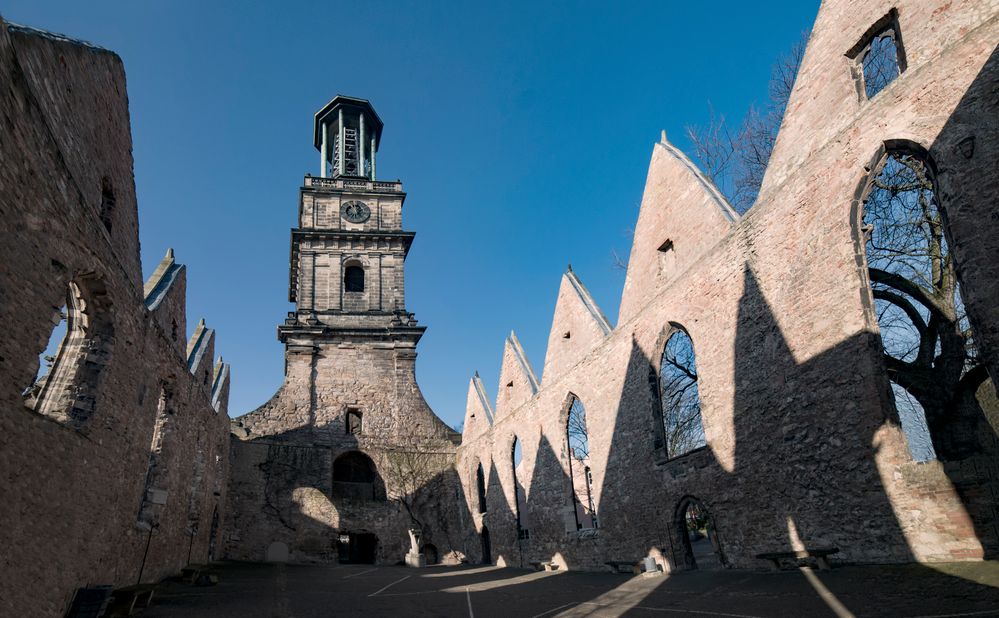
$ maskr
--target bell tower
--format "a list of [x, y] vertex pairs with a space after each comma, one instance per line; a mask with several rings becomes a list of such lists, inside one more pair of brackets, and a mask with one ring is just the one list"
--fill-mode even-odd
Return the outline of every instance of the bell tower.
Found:
[[300, 192], [298, 227], [292, 229], [289, 298], [297, 307], [279, 328], [280, 340], [290, 346], [306, 342], [348, 339], [390, 340], [401, 346], [416, 344], [424, 330], [405, 309], [404, 264], [415, 234], [402, 229], [402, 208], [406, 196], [399, 181], [375, 181], [375, 158], [384, 124], [367, 100], [338, 95], [315, 114], [314, 143], [321, 156], [320, 177], [306, 176]]
[[[233, 494], [239, 496], [232, 515], [233, 539], [227, 550], [236, 558], [258, 560], [266, 547], [283, 547], [299, 560], [395, 563], [411, 552], [411, 532], [418, 518], [428, 522], [430, 515], [411, 515], [389, 499], [413, 490], [400, 475], [400, 462], [415, 455], [431, 454], [445, 466], [451, 465], [460, 436], [436, 416], [423, 397], [415, 377], [416, 348], [425, 330], [406, 309], [404, 266], [415, 234], [402, 228], [402, 209], [406, 197], [401, 182], [375, 180], [375, 161], [383, 124], [368, 100], [338, 95], [319, 110], [314, 119], [314, 145], [320, 153], [320, 175], [306, 175], [299, 191], [296, 226], [291, 229], [289, 300], [296, 305], [277, 330], [285, 349], [285, 373], [282, 386], [268, 402], [233, 421]], [[424, 531], [424, 541], [445, 548], [449, 539]], [[452, 500], [450, 488], [442, 499]]]

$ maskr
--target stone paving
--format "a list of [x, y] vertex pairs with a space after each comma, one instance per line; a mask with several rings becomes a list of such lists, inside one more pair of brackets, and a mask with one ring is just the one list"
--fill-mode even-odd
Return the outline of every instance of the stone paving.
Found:
[[365, 565], [347, 566], [312, 566], [229, 563], [218, 566], [222, 582], [212, 587], [197, 587], [173, 582], [165, 584], [151, 608], [141, 612], [142, 618], [199, 617], [252, 617], [299, 618], [337, 616], [425, 616], [511, 617], [720, 616], [742, 618], [790, 616], [920, 617], [925, 618], [999, 616], [999, 562], [935, 565], [843, 567], [827, 571], [808, 570], [773, 572], [736, 571], [686, 572], [671, 576], [630, 576], [607, 573], [537, 572], [488, 566], [438, 567], [419, 569]]

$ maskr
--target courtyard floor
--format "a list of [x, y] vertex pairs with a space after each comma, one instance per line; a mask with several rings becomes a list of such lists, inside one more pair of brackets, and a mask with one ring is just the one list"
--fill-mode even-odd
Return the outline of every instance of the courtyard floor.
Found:
[[718, 616], [742, 618], [797, 616], [904, 616], [930, 618], [999, 616], [999, 562], [933, 565], [840, 567], [829, 571], [802, 570], [774, 572], [733, 571], [685, 572], [670, 576], [633, 576], [608, 573], [538, 572], [506, 568], [474, 566], [410, 569], [392, 566], [323, 566], [228, 563], [219, 564], [220, 584], [208, 588], [173, 582], [165, 584], [151, 607], [141, 612], [141, 618], [196, 617], [230, 618], [235, 617], [301, 618], [341, 616], [446, 616], [478, 618], [507, 617]]

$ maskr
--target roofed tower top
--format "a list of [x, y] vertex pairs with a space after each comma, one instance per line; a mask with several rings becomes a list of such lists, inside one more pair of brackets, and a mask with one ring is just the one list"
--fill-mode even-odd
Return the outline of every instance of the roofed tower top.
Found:
[[383, 126], [382, 122], [369, 101], [338, 94], [315, 114], [314, 125], [314, 144], [321, 154], [320, 178], [353, 177], [375, 180], [375, 161]]

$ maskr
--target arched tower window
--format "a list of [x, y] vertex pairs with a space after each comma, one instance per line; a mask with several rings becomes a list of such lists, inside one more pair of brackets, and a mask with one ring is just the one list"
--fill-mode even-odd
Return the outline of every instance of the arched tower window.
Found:
[[917, 461], [931, 459], [935, 456], [945, 460], [959, 459], [982, 449], [978, 434], [988, 426], [987, 415], [999, 414], [993, 395], [993, 386], [979, 357], [970, 324], [967, 318], [946, 232], [946, 218], [940, 208], [932, 165], [917, 147], [888, 148], [869, 177], [859, 223], [886, 369], [892, 383], [895, 405], [912, 454]]
[[693, 343], [688, 334], [683, 330], [677, 330], [668, 339], [662, 356], [659, 380], [662, 417], [664, 450], [667, 458], [674, 458], [704, 446], [705, 439], [701, 416], [701, 404]]
[[483, 466], [480, 462], [477, 467], [476, 474], [477, 497], [478, 501], [478, 513], [487, 513], [486, 490]]
[[357, 451], [351, 451], [338, 456], [333, 464], [333, 488], [334, 497], [362, 500], [385, 500], [383, 484], [373, 461], [364, 453]]
[[598, 527], [593, 496], [589, 445], [585, 409], [581, 401], [572, 395], [567, 417], [567, 444], [569, 459], [569, 473], [571, 497], [577, 529], [589, 529]]
[[365, 275], [363, 267], [356, 263], [347, 265], [345, 269], [344, 280], [345, 292], [364, 292], [365, 286]]

